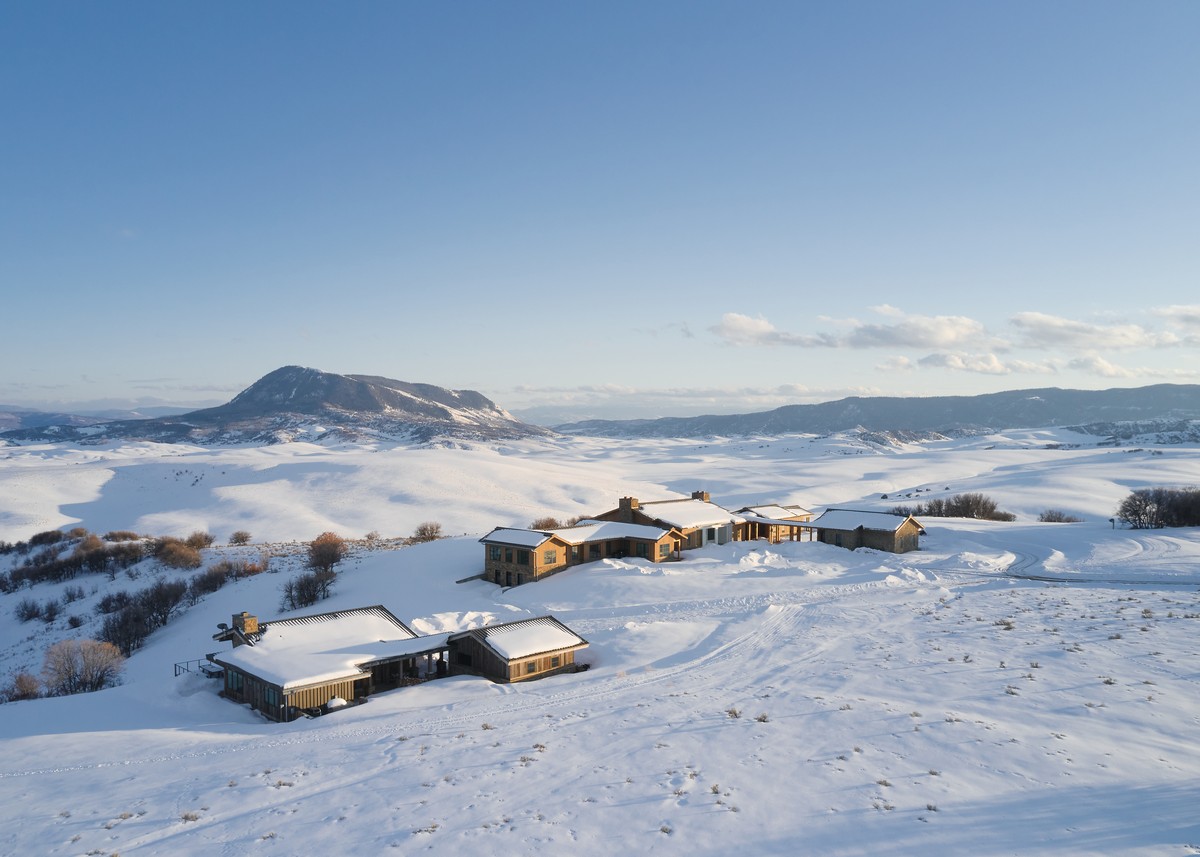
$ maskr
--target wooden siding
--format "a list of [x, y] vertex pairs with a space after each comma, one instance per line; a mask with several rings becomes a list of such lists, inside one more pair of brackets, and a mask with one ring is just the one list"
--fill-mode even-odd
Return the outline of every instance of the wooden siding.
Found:
[[[529, 565], [516, 562], [520, 548], [484, 543], [485, 562], [484, 575], [487, 580], [502, 586], [512, 586], [536, 581], [573, 566], [610, 557], [626, 557], [643, 558], [655, 563], [674, 560], [677, 549], [676, 540], [669, 532], [656, 541], [632, 537], [585, 542], [577, 546], [555, 541], [529, 551]], [[555, 563], [545, 563], [545, 552], [548, 548], [556, 551]], [[500, 548], [500, 559], [492, 559], [492, 548]], [[665, 557], [660, 553], [663, 544], [669, 548]]]
[[[465, 636], [450, 642], [450, 671], [452, 675], [479, 675], [500, 682], [514, 682], [544, 677], [548, 675], [573, 669], [575, 662], [575, 648], [556, 650], [540, 654], [535, 657], [507, 660], [499, 656], [473, 636]], [[533, 672], [527, 671], [527, 663], [535, 663]], [[552, 665], [555, 657], [560, 659], [558, 666]], [[464, 662], [464, 656], [470, 659], [469, 663]]]
[[911, 520], [906, 520], [896, 531], [870, 530], [861, 527], [854, 530], [819, 529], [819, 541], [853, 550], [862, 546], [891, 553], [903, 553], [919, 549], [919, 526]]

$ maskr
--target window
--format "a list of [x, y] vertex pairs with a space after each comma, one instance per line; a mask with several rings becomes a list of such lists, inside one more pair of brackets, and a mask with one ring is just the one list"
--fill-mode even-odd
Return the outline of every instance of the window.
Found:
[[545, 550], [543, 556], [543, 564], [548, 565], [552, 565], [557, 563], [557, 550], [555, 549]]
[[513, 563], [513, 548], [505, 548], [504, 553], [504, 561], [508, 563]]
[[517, 564], [524, 565], [529, 565], [529, 550], [517, 550]]
[[530, 661], [525, 664], [525, 670], [526, 674], [533, 674], [536, 670], [536, 661]]
[[570, 549], [570, 558], [572, 562], [577, 562], [580, 557], [580, 550], [579, 546], [572, 546]]
[[244, 678], [242, 674], [234, 670], [227, 670], [226, 675], [226, 689], [232, 692], [239, 693], [243, 690], [244, 684]]
[[550, 667], [555, 668], [560, 666], [561, 658], [560, 656], [552, 656], [550, 659]]
[[708, 528], [707, 533], [707, 537], [710, 542], [716, 540], [716, 528]]
[[600, 544], [589, 544], [589, 559], [594, 560], [599, 559], [601, 555]]
[[280, 703], [279, 700], [279, 692], [273, 687], [268, 686], [265, 690], [264, 695], [265, 704], [269, 707], [278, 707]]
[[659, 550], [658, 552], [660, 560], [669, 557], [671, 551], [671, 547], [669, 543], [664, 543], [659, 544]]
[[516, 583], [518, 586], [524, 584], [524, 576], [522, 573], [518, 573], [516, 577]]
[[495, 561], [500, 561], [502, 555], [500, 546], [489, 546], [489, 559]]
[[646, 543], [642, 542], [636, 542], [636, 556], [640, 558], [647, 558], [647, 547]]

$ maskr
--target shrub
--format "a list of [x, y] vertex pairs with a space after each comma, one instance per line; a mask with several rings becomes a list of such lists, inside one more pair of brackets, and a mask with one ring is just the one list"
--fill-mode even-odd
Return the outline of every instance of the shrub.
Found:
[[42, 609], [41, 618], [45, 623], [49, 624], [55, 621], [58, 617], [60, 613], [60, 603], [56, 600], [48, 600]]
[[12, 679], [8, 687], [3, 690], [3, 695], [7, 701], [18, 701], [38, 698], [41, 694], [41, 683], [37, 677], [27, 672], [18, 672]]
[[128, 656], [141, 647], [145, 640], [153, 630], [141, 606], [136, 602], [125, 607], [118, 612], [107, 616], [101, 630], [100, 639], [115, 646], [123, 655]]
[[550, 530], [562, 528], [563, 524], [557, 519], [551, 516], [546, 516], [537, 518], [530, 523], [529, 528], [533, 530]]
[[182, 581], [176, 580], [168, 581], [160, 577], [155, 583], [137, 595], [137, 603], [142, 607], [152, 629], [164, 626], [168, 623], [174, 611], [187, 595], [188, 585]]
[[281, 604], [282, 609], [291, 610], [307, 607], [329, 596], [331, 587], [336, 578], [336, 574], [331, 570], [320, 570], [303, 574], [287, 582], [283, 588]]
[[977, 493], [958, 494], [948, 499], [934, 498], [924, 503], [919, 503], [913, 506], [897, 506], [890, 510], [893, 514], [929, 517], [957, 517], [1001, 521], [1014, 521], [1016, 516], [1011, 513], [1000, 511], [995, 501], [985, 495]]
[[213, 544], [215, 540], [214, 536], [204, 531], [196, 530], [191, 533], [184, 542], [187, 546], [197, 550], [209, 547]]
[[64, 589], [63, 596], [63, 600], [65, 604], [69, 604], [86, 597], [86, 593], [81, 586], [69, 586]]
[[334, 566], [344, 558], [346, 551], [346, 543], [342, 538], [331, 532], [326, 532], [317, 537], [310, 543], [308, 551], [308, 564], [311, 568], [322, 571], [331, 571]]
[[141, 537], [135, 531], [111, 531], [103, 535], [103, 540], [111, 542], [138, 541]]
[[13, 613], [20, 622], [27, 622], [42, 616], [42, 605], [36, 600], [29, 598], [24, 598], [17, 605]]
[[1068, 514], [1060, 510], [1052, 509], [1047, 509], [1040, 514], [1038, 518], [1039, 522], [1060, 523], [1077, 523], [1083, 520], [1079, 518]]
[[47, 649], [43, 669], [43, 677], [47, 694], [53, 696], [95, 691], [117, 683], [125, 659], [114, 645], [96, 640], [63, 640]]
[[61, 542], [65, 537], [61, 531], [55, 530], [50, 530], [37, 533], [30, 537], [27, 543], [31, 546], [53, 545]]
[[229, 574], [228, 566], [232, 563], [224, 562], [211, 567], [193, 578], [188, 587], [189, 602], [194, 605], [203, 595], [217, 591], [224, 585]]
[[114, 613], [124, 608], [132, 603], [133, 599], [128, 592], [123, 590], [114, 592], [106, 593], [98, 602], [96, 608], [97, 613], [102, 614], [109, 614]]
[[155, 556], [163, 565], [174, 568], [187, 569], [197, 568], [203, 563], [198, 549], [188, 544], [173, 539], [163, 540], [161, 545], [155, 552]]
[[251, 535], [248, 531], [242, 530], [237, 530], [230, 535], [229, 540], [229, 545], [247, 545], [251, 540]]
[[417, 543], [429, 542], [438, 539], [442, 537], [442, 527], [440, 523], [432, 521], [428, 521], [422, 523], [417, 526], [411, 539], [412, 542]]

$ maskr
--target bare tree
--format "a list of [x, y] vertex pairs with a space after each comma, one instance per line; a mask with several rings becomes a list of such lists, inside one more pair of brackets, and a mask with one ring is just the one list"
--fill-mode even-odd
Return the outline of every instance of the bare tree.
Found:
[[242, 530], [237, 530], [232, 533], [229, 538], [229, 545], [247, 545], [251, 540], [251, 535], [248, 531]]
[[531, 522], [529, 528], [533, 530], [538, 530], [540, 531], [558, 529], [564, 526], [557, 518], [550, 516], [545, 516], [537, 518]]
[[428, 521], [422, 523], [417, 526], [411, 539], [412, 542], [417, 543], [433, 541], [442, 537], [442, 527], [440, 523], [432, 521]]
[[64, 695], [95, 691], [117, 683], [125, 659], [113, 644], [92, 640], [63, 640], [50, 647], [46, 654], [43, 669], [43, 678], [48, 695]]

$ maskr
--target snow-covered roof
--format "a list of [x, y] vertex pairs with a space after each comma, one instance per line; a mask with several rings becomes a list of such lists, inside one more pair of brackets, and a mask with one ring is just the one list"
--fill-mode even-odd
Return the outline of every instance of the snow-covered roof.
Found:
[[645, 525], [631, 524], [611, 521], [582, 520], [574, 527], [558, 529], [551, 532], [571, 544], [581, 544], [609, 539], [630, 538], [646, 539], [656, 541], [668, 534], [671, 530]]
[[485, 543], [499, 543], [528, 548], [536, 548], [551, 537], [551, 531], [541, 531], [519, 528], [497, 527], [478, 541]]
[[517, 528], [498, 527], [479, 540], [483, 543], [502, 544], [533, 549], [538, 547], [554, 536], [569, 544], [576, 545], [611, 539], [628, 538], [648, 539], [656, 541], [668, 534], [669, 530], [651, 526], [608, 521], [582, 520], [575, 526], [542, 531]]
[[869, 530], [895, 532], [909, 518], [884, 512], [880, 512], [844, 509], [828, 509], [810, 524], [815, 528], [823, 528], [849, 531], [862, 527]]
[[215, 655], [213, 659], [222, 664], [250, 674], [286, 690], [361, 675], [365, 664], [445, 647], [445, 635], [418, 637], [382, 605], [300, 617], [292, 617], [268, 622], [253, 645], [243, 645]]
[[586, 647], [588, 643], [552, 616], [544, 616], [514, 622], [477, 628], [457, 636], [472, 635], [507, 660], [528, 658], [547, 652]]
[[792, 518], [811, 515], [811, 511], [799, 506], [783, 506], [774, 504], [759, 506], [749, 506], [738, 510], [740, 514], [754, 516], [758, 518], [781, 520], [786, 520]]
[[637, 511], [675, 527], [684, 528], [695, 528], [728, 524], [732, 521], [742, 521], [739, 516], [713, 503], [695, 499], [681, 499], [642, 503]]

